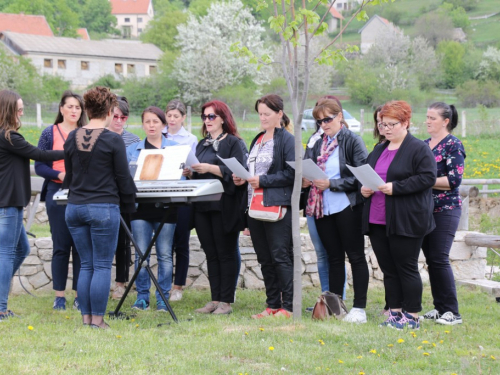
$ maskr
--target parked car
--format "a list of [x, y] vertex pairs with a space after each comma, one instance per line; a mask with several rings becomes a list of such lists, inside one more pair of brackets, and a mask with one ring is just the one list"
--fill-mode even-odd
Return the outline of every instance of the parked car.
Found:
[[[316, 125], [314, 117], [312, 115], [312, 108], [304, 111], [302, 120], [301, 127], [303, 131], [312, 130], [316, 130]], [[347, 111], [343, 110], [344, 119], [348, 125], [350, 130], [359, 134], [360, 130], [360, 122], [356, 119]]]

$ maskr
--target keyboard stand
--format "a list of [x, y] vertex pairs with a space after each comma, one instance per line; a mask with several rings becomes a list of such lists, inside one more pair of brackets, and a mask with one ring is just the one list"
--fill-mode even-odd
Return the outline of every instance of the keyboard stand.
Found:
[[126, 317], [126, 313], [120, 313], [120, 310], [138, 275], [143, 265], [148, 272], [151, 279], [167, 308], [174, 322], [178, 323], [178, 320], [166, 297], [161, 289], [155, 276], [147, 262], [147, 258], [151, 254], [152, 248], [164, 225], [168, 217], [170, 208], [167, 208], [161, 222], [149, 244], [144, 254], [143, 253], [135, 241], [131, 232], [122, 216], [120, 215], [121, 224], [127, 236], [131, 241], [135, 248], [136, 258], [138, 254], [140, 258], [138, 266], [129, 282], [125, 291], [117, 306], [113, 312], [108, 312], [108, 316], [111, 318], [121, 318]]

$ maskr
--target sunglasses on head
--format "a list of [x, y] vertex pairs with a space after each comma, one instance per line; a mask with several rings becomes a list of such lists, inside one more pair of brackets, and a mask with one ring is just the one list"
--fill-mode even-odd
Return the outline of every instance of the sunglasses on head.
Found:
[[206, 115], [202, 114], [201, 117], [202, 121], [206, 121], [207, 119], [211, 121], [215, 120], [219, 116], [215, 114], [210, 114]]
[[115, 121], [121, 120], [122, 121], [126, 121], [128, 117], [129, 116], [124, 116], [114, 115], [113, 118]]
[[333, 121], [337, 116], [338, 115], [333, 115], [335, 116], [332, 116], [321, 119], [316, 120], [316, 123], [320, 128], [322, 124], [327, 124]]

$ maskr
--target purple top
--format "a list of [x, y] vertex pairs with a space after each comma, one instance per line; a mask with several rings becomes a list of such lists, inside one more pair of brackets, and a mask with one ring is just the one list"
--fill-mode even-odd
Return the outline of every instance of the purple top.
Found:
[[[379, 191], [375, 191], [375, 192], [372, 196], [371, 201], [369, 217], [369, 223], [374, 224], [386, 225], [385, 195], [385, 194]], [[394, 158], [398, 150], [399, 149], [391, 150], [386, 148], [382, 153], [377, 161], [374, 169], [381, 178], [386, 182], [387, 174], [388, 169]]]
[[[461, 200], [459, 192], [459, 187], [462, 180], [464, 169], [464, 165], [466, 154], [462, 142], [453, 135], [449, 134], [435, 146], [432, 150], [434, 154], [437, 165], [437, 177], [447, 177], [450, 186], [450, 190], [433, 190], [434, 208], [435, 213], [454, 209], [461, 208]], [[428, 144], [430, 142], [430, 138], [424, 141]]]

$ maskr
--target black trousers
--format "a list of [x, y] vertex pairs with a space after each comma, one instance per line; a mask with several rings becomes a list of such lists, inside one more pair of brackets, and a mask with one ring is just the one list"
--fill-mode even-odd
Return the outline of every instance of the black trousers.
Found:
[[291, 210], [289, 207], [286, 214], [282, 220], [275, 222], [267, 222], [258, 220], [248, 217], [248, 226], [258, 261], [261, 266], [262, 273], [264, 280], [266, 291], [267, 300], [266, 301], [269, 308], [276, 309], [283, 308], [288, 311], [293, 312], [293, 253], [291, 219]]
[[421, 311], [422, 291], [423, 290], [421, 278], [418, 269], [418, 259], [423, 239], [423, 237], [415, 238], [397, 235], [386, 235], [386, 225], [369, 224], [369, 235], [371, 243], [379, 264], [384, 275], [384, 281], [386, 300], [389, 308], [393, 309], [397, 309], [401, 308], [406, 311], [412, 313], [416, 313]]
[[70, 255], [72, 256], [73, 264], [73, 274], [72, 289], [77, 291], [77, 286], [80, 269], [80, 258], [66, 223], [65, 216], [66, 205], [59, 205], [53, 201], [53, 195], [59, 190], [62, 184], [52, 182], [48, 182], [46, 198], [46, 208], [50, 226], [53, 244], [53, 253], [51, 267], [53, 282], [53, 289], [56, 291], [65, 291], [67, 281]]
[[[115, 252], [116, 268], [116, 277], [114, 281], [124, 283], [129, 281], [129, 273], [131, 262], [131, 247], [130, 240], [127, 236], [121, 224], [120, 223], [119, 232], [116, 253]], [[122, 214], [122, 218], [123, 217], [129, 229], [131, 230], [131, 214]]]
[[345, 257], [348, 257], [352, 272], [354, 295], [353, 307], [360, 308], [366, 308], [369, 274], [368, 267], [364, 252], [364, 237], [361, 230], [362, 220], [362, 205], [358, 205], [354, 207], [348, 206], [341, 212], [325, 216], [319, 219], [315, 219], [316, 227], [320, 238], [327, 252], [329, 265], [329, 291], [342, 297], [345, 283]]
[[206, 255], [212, 301], [219, 301], [227, 303], [233, 303], [234, 299], [238, 272], [236, 242], [239, 235], [239, 231], [226, 233], [224, 230], [221, 211], [210, 211], [208, 212], [194, 212], [195, 227], [202, 247]]
[[422, 248], [427, 262], [432, 294], [435, 309], [441, 314], [448, 312], [459, 314], [458, 303], [454, 275], [449, 260], [449, 255], [460, 219], [461, 213], [461, 209], [453, 209], [433, 214], [436, 225], [436, 229], [424, 238]]
[[189, 245], [190, 233], [191, 231], [189, 227], [192, 207], [190, 206], [181, 206], [177, 208], [177, 218], [178, 216], [173, 243], [173, 250], [175, 253], [176, 258], [175, 263], [175, 270], [174, 285], [182, 286], [186, 284], [186, 282], [189, 264]]

